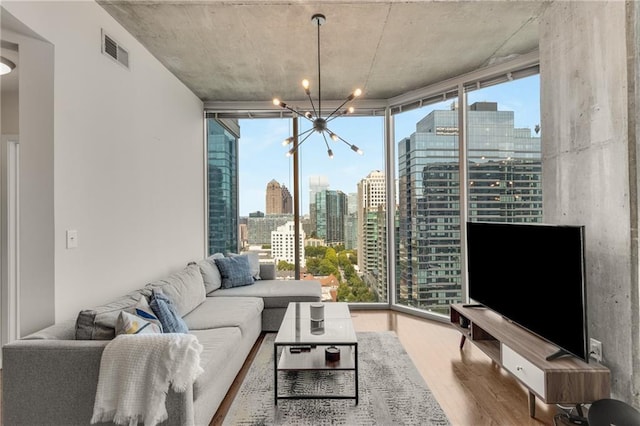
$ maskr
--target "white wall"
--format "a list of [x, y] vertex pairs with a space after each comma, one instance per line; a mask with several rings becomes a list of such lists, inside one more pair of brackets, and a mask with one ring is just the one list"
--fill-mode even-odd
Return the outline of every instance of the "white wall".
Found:
[[[204, 256], [204, 158], [202, 102], [179, 81], [95, 2], [22, 2], [3, 1], [1, 6], [54, 47], [53, 146], [51, 153], [43, 152], [53, 163], [53, 212], [54, 304], [56, 321], [75, 317], [78, 311], [109, 300], [184, 267], [187, 262]], [[100, 52], [101, 28], [129, 51], [130, 71]], [[66, 249], [66, 232], [70, 228], [78, 231], [78, 248]], [[39, 261], [23, 254], [21, 261], [36, 269]], [[27, 68], [21, 51], [21, 74]], [[38, 125], [38, 117], [32, 117], [31, 125]], [[21, 121], [21, 146], [25, 143]], [[33, 169], [24, 173], [37, 174]]]

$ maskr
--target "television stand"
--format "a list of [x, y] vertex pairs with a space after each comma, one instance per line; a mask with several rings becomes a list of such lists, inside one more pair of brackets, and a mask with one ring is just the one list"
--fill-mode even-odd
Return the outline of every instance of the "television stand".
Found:
[[574, 357], [566, 357], [547, 360], [548, 355], [558, 351], [556, 347], [523, 328], [507, 320], [489, 308], [483, 309], [468, 308], [461, 304], [453, 304], [450, 310], [450, 320], [453, 326], [462, 333], [460, 347], [461, 351], [467, 338], [492, 360], [506, 370], [528, 389], [529, 415], [535, 417], [535, 397], [548, 404], [559, 404], [576, 405], [590, 402], [610, 397], [610, 372], [605, 366], [594, 363], [588, 363]]

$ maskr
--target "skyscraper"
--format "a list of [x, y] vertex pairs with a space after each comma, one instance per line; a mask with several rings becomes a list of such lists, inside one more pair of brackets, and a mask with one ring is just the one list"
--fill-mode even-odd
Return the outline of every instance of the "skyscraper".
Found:
[[[398, 143], [399, 185], [398, 262], [399, 281], [397, 298], [401, 303], [444, 313], [448, 312], [449, 304], [461, 300], [461, 270], [462, 260], [460, 256], [460, 181], [458, 149], [458, 111], [452, 110], [434, 110], [416, 124], [416, 132]], [[468, 198], [469, 220], [524, 222], [536, 222], [542, 219], [541, 156], [540, 139], [532, 136], [530, 129], [514, 128], [514, 111], [498, 111], [494, 101], [471, 104], [467, 116]]]
[[309, 212], [310, 220], [309, 227], [312, 231], [312, 234], [317, 234], [317, 224], [316, 199], [315, 197], [316, 193], [320, 192], [329, 188], [329, 184], [327, 176], [309, 176]]
[[217, 253], [238, 252], [239, 248], [238, 228], [238, 139], [240, 130], [236, 120], [218, 120], [208, 117], [207, 122], [207, 189], [208, 215], [207, 219], [208, 227], [208, 248], [209, 254]]
[[363, 275], [363, 280], [377, 295], [380, 301], [386, 300], [386, 288], [387, 278], [385, 273], [386, 269], [382, 267], [386, 262], [383, 252], [386, 253], [384, 242], [387, 240], [386, 235], [385, 217], [386, 207], [386, 197], [385, 174], [378, 170], [371, 172], [358, 183], [357, 211], [358, 217], [358, 266]]
[[345, 249], [350, 250], [358, 250], [358, 236], [359, 232], [358, 223], [358, 215], [357, 211], [358, 207], [358, 193], [349, 193], [347, 196], [348, 211], [345, 220], [345, 242], [344, 240]]
[[347, 197], [342, 191], [324, 190], [315, 194], [316, 224], [316, 230], [318, 238], [323, 238], [328, 246], [339, 244], [344, 244], [345, 219], [347, 215]]
[[292, 197], [289, 191], [285, 185], [282, 185], [275, 180], [271, 180], [267, 185], [266, 192], [266, 214], [289, 214], [293, 213], [293, 208]]

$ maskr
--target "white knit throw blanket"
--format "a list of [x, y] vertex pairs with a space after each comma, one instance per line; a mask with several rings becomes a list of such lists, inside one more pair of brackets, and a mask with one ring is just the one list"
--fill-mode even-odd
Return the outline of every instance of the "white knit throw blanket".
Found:
[[94, 409], [91, 424], [110, 421], [122, 425], [135, 425], [141, 422], [145, 425], [155, 425], [167, 419], [168, 415], [165, 406], [166, 396], [170, 385], [175, 392], [184, 392], [204, 370], [200, 367], [200, 355], [203, 348], [195, 336], [190, 334], [167, 333], [155, 334], [119, 335], [107, 344], [102, 355]]

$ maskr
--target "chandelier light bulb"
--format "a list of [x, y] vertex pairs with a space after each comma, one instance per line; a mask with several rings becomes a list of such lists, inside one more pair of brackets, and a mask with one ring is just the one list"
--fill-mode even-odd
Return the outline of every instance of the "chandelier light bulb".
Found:
[[351, 149], [355, 152], [361, 155], [363, 155], [363, 151], [355, 145], [351, 145]]
[[358, 88], [354, 91], [354, 96], [357, 97], [361, 96], [362, 92], [362, 90]]
[[286, 146], [290, 144], [291, 142], [292, 144], [293, 138], [291, 137], [287, 137], [289, 138], [284, 139], [282, 143], [283, 146]]
[[327, 152], [330, 159], [333, 159], [334, 158], [333, 151], [330, 149], [329, 148]]
[[353, 107], [349, 107], [347, 110], [348, 113], [353, 113], [355, 110], [355, 108]]
[[310, 85], [309, 80], [305, 79], [302, 80], [302, 85], [306, 92], [307, 90], [308, 92]]
[[330, 138], [334, 141], [338, 141], [339, 137], [334, 133], [330, 133]]
[[276, 106], [281, 106], [280, 100], [278, 98], [274, 98], [273, 100], [273, 104]]
[[312, 113], [310, 111], [306, 111], [308, 112], [305, 112], [304, 116], [308, 119], [312, 119]]

